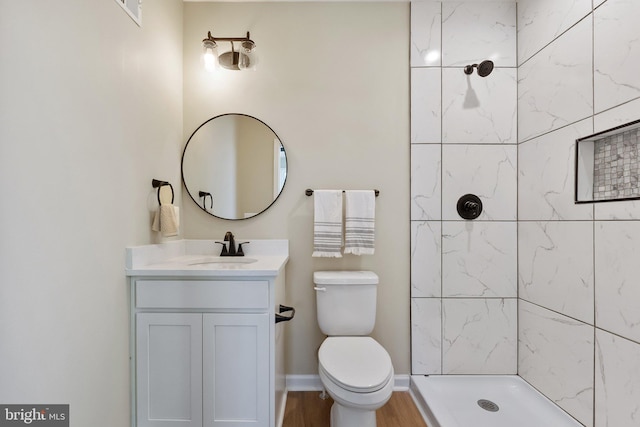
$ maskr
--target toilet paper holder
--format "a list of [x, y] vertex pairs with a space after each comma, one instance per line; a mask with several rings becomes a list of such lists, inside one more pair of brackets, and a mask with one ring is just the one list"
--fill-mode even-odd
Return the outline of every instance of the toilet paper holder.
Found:
[[[295, 308], [287, 306], [280, 304], [279, 307], [278, 311], [279, 312], [275, 314], [275, 323], [290, 321], [294, 318], [295, 314]], [[284, 316], [278, 313], [285, 313], [287, 312], [291, 312], [291, 316]]]

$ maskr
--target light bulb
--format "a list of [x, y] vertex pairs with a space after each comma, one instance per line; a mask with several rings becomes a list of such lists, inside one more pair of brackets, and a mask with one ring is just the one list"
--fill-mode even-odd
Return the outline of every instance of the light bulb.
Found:
[[216, 43], [206, 39], [203, 43], [203, 59], [204, 67], [207, 72], [211, 72], [215, 71], [218, 61], [217, 48]]
[[204, 64], [205, 70], [209, 72], [213, 72], [215, 69], [215, 65], [216, 59], [211, 49], [207, 49], [207, 50], [204, 54]]
[[238, 65], [239, 70], [255, 69], [257, 58], [255, 51], [256, 47], [252, 41], [245, 41], [241, 43], [241, 47], [239, 52]]

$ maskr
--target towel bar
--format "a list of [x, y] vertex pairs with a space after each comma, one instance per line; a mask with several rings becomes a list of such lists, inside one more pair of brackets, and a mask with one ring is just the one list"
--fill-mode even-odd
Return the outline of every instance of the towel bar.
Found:
[[[306, 189], [305, 192], [306, 196], [310, 196], [313, 195], [314, 191], [315, 190], [310, 189]], [[380, 192], [379, 190], [375, 189], [374, 192], [375, 192], [375, 196], [378, 197]], [[342, 190], [343, 194], [345, 191], [346, 190]]]

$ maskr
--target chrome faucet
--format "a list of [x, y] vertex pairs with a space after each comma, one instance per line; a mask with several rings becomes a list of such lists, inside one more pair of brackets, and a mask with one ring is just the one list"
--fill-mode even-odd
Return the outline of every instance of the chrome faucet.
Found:
[[250, 242], [245, 242], [239, 243], [236, 250], [235, 238], [231, 231], [227, 231], [224, 237], [223, 241], [217, 241], [215, 242], [223, 245], [221, 251], [220, 256], [244, 256], [242, 245]]

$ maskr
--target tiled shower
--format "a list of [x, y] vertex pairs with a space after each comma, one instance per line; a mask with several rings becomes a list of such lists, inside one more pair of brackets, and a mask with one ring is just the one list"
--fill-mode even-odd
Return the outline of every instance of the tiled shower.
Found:
[[[413, 2], [411, 6], [411, 138], [412, 318], [412, 374], [451, 374], [474, 373], [515, 374], [517, 370], [517, 130], [516, 3], [465, 3]], [[475, 221], [464, 221], [456, 211], [457, 198], [468, 193], [476, 194], [483, 201], [484, 211]], [[478, 63], [486, 59], [492, 60], [496, 66], [487, 78], [463, 73], [464, 65]]]
[[[632, 201], [574, 205], [574, 172], [575, 140], [640, 118], [640, 46], [635, 43], [640, 15], [640, 2], [633, 0], [521, 0], [514, 2], [411, 2], [411, 277], [412, 374], [518, 374], [587, 427], [638, 427], [640, 420], [640, 261], [640, 203]], [[478, 219], [465, 222], [456, 212], [457, 199], [468, 192], [480, 196], [485, 209]], [[495, 70], [486, 78], [463, 73], [464, 66], [488, 59], [495, 62]]]

